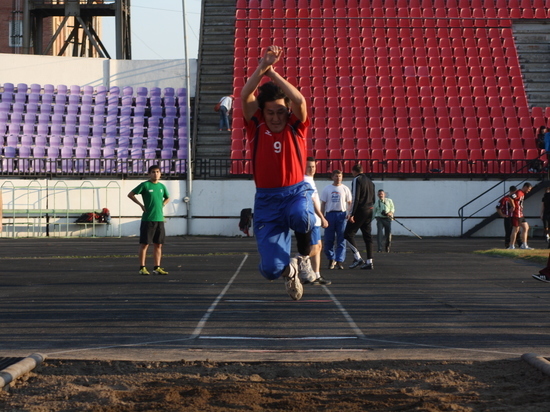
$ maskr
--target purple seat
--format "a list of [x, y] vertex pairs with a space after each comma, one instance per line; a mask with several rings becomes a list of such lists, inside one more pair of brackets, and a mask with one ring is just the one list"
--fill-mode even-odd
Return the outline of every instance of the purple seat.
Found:
[[60, 155], [60, 148], [58, 147], [48, 147], [47, 149], [47, 153], [46, 153], [48, 160], [47, 164], [46, 169], [49, 172], [57, 172], [57, 160], [59, 159]]
[[150, 96], [153, 97], [161, 97], [161, 89], [158, 87], [152, 87], [150, 90]]
[[27, 101], [27, 94], [23, 93], [17, 93], [15, 94], [14, 95], [14, 102], [16, 103], [20, 103], [25, 104]]
[[[103, 159], [103, 167], [105, 172], [110, 173], [115, 172], [117, 164], [115, 154], [115, 148], [105, 147], [103, 150], [102, 155]], [[127, 153], [126, 156], [127, 158]]]
[[131, 95], [123, 95], [121, 99], [121, 106], [132, 106], [134, 101], [133, 96]]
[[[76, 134], [76, 124], [73, 124], [67, 123], [64, 128], [64, 135], [67, 136], [75, 136]], [[52, 131], [53, 129], [53, 124], [52, 126]]]
[[105, 132], [105, 136], [108, 137], [116, 137], [117, 135], [117, 129], [116, 125], [108, 125], [106, 128]]
[[108, 91], [107, 87], [102, 85], [96, 87], [96, 95], [106, 95]]
[[12, 113], [24, 113], [25, 109], [25, 104], [23, 103], [14, 103], [12, 107]]
[[33, 122], [25, 122], [23, 125], [23, 134], [30, 135], [34, 135], [35, 133], [35, 123]]
[[103, 125], [105, 121], [105, 116], [101, 115], [94, 115], [93, 118], [93, 125], [96, 126], [103, 126]]
[[162, 117], [163, 114], [162, 113], [163, 111], [161, 106], [151, 106], [151, 115], [155, 117]]
[[[27, 105], [27, 114], [30, 114], [35, 115], [38, 113], [38, 109], [39, 107], [38, 103], [30, 103], [28, 104]], [[36, 121], [36, 118], [35, 119]]]
[[93, 173], [99, 173], [101, 170], [101, 162], [102, 152], [101, 148], [93, 147], [91, 149], [90, 147], [89, 159], [90, 157], [89, 164], [89, 171]]
[[[51, 104], [46, 103], [42, 103], [39, 108], [40, 114], [43, 115], [47, 115], [49, 116], [51, 114], [52, 110]], [[49, 119], [48, 120], [49, 122]]]
[[57, 87], [57, 94], [67, 94], [67, 92], [69, 89], [66, 84], [58, 84]]
[[145, 87], [137, 87], [136, 92], [137, 96], [143, 96], [147, 97], [148, 93], [148, 89]]
[[146, 143], [146, 147], [152, 149], [157, 149], [158, 147], [158, 139], [156, 138], [147, 138]]
[[103, 140], [101, 136], [93, 136], [89, 138], [87, 138], [87, 142], [86, 145], [89, 143], [92, 148], [101, 148], [103, 144]]
[[39, 104], [41, 100], [41, 96], [40, 94], [32, 93], [28, 95], [28, 104]]
[[132, 129], [132, 136], [135, 138], [143, 138], [144, 136], [144, 127], [142, 126], [134, 126]]
[[34, 143], [33, 135], [27, 134], [23, 134], [21, 137], [21, 147], [28, 147], [30, 148]]
[[133, 94], [133, 88], [130, 86], [125, 86], [124, 88], [123, 86], [122, 92], [123, 96], [132, 96]]
[[43, 86], [43, 90], [44, 94], [53, 94], [55, 91], [55, 87], [51, 84], [46, 84]]
[[31, 170], [35, 172], [44, 172], [45, 170], [45, 147], [43, 146], [36, 146], [32, 148], [32, 154], [33, 160], [30, 161], [30, 166], [29, 164], [30, 170]]
[[150, 128], [154, 127], [158, 128], [160, 125], [160, 117], [156, 116], [150, 116], [148, 120], [148, 127]]
[[96, 125], [92, 126], [92, 136], [97, 137], [102, 137], [104, 133], [104, 129], [102, 125]]
[[[62, 145], [68, 147], [72, 149], [75, 147], [76, 143], [76, 138], [73, 136], [63, 136], [61, 139], [61, 141]], [[51, 136], [50, 139], [51, 142], [53, 138], [54, 139], [59, 138], [58, 136]]]
[[46, 93], [42, 95], [40, 100], [42, 104], [45, 104], [52, 105], [54, 101], [54, 95], [50, 93]]
[[166, 106], [165, 109], [165, 116], [168, 117], [177, 117], [177, 108], [173, 106]]
[[81, 89], [79, 85], [71, 85], [69, 89], [71, 95], [80, 95], [81, 91]]
[[111, 86], [109, 90], [109, 94], [115, 96], [119, 96], [120, 94], [120, 88], [117, 86]]
[[65, 105], [67, 102], [67, 95], [65, 94], [61, 94], [57, 93], [59, 94], [54, 94], [54, 103], [57, 105]]
[[47, 136], [45, 135], [36, 135], [34, 141], [35, 139], [35, 146], [42, 147], [46, 147], [48, 143], [47, 142]]
[[4, 159], [2, 159], [2, 170], [6, 172], [14, 172], [15, 170], [16, 147], [12, 146], [8, 146], [4, 147], [4, 154], [3, 152]]
[[80, 124], [78, 127], [78, 135], [86, 137], [90, 135], [90, 126], [87, 124]]
[[176, 173], [178, 173], [182, 174], [187, 172], [186, 167], [187, 151], [183, 149], [178, 149], [176, 153], [177, 159], [175, 163], [175, 169]]
[[86, 160], [88, 157], [88, 149], [84, 147], [77, 146], [75, 150], [75, 160], [74, 164], [75, 170], [76, 171], [80, 173], [86, 172]]
[[18, 171], [22, 172], [27, 173], [30, 171], [30, 159], [32, 158], [31, 151], [31, 147], [29, 146], [23, 146], [19, 148], [19, 158], [17, 166]]
[[144, 117], [138, 116], [134, 116], [133, 120], [133, 124], [134, 128], [137, 127], [143, 127], [144, 123]]
[[105, 140], [104, 145], [105, 147], [109, 147], [114, 149], [116, 146], [116, 138], [114, 137], [106, 137]]
[[94, 90], [94, 88], [93, 87], [89, 85], [86, 85], [82, 87], [82, 90], [83, 96], [93, 96]]
[[143, 146], [143, 138], [141, 137], [133, 137], [131, 140], [131, 144], [132, 148], [142, 148]]
[[3, 84], [4, 93], [5, 92], [9, 92], [13, 93], [15, 91], [15, 87], [13, 83], [11, 83], [7, 82]]
[[115, 115], [108, 115], [106, 118], [106, 126], [109, 127], [116, 127], [118, 120], [117, 116]]
[[54, 114], [58, 114], [62, 115], [65, 114], [65, 107], [67, 107], [63, 104], [56, 103], [53, 107], [53, 112]]
[[19, 143], [19, 138], [18, 134], [14, 133], [15, 134], [8, 134], [6, 138], [6, 145], [16, 147]]
[[40, 94], [42, 90], [42, 86], [39, 84], [34, 83], [30, 85], [30, 93], [36, 94]]
[[28, 85], [24, 83], [19, 83], [17, 86], [17, 93], [19, 93], [26, 94], [28, 91]]
[[0, 96], [2, 102], [11, 104], [13, 101], [13, 92], [2, 92]]

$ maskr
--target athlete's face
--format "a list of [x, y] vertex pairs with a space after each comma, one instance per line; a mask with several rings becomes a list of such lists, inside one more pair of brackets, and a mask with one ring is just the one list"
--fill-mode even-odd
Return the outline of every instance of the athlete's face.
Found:
[[278, 133], [284, 130], [289, 116], [289, 112], [287, 107], [286, 107], [284, 99], [278, 99], [278, 100], [266, 102], [263, 111], [264, 118], [267, 126], [271, 132]]
[[385, 198], [385, 192], [382, 191], [378, 193], [378, 196], [380, 200], [384, 200]]
[[309, 176], [313, 177], [315, 175], [316, 169], [316, 163], [313, 161], [308, 161], [306, 167], [306, 175]]
[[341, 184], [343, 179], [343, 175], [341, 173], [337, 173], [332, 176], [332, 177], [334, 185], [339, 185]]
[[150, 172], [149, 173], [149, 179], [150, 181], [155, 183], [159, 181], [161, 176], [161, 172], [159, 169], [155, 169]]

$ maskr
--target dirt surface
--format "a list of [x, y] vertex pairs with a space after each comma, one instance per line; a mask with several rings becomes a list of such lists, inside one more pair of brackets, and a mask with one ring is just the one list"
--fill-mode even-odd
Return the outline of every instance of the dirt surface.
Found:
[[49, 360], [30, 373], [12, 383], [10, 388], [0, 393], [0, 411], [7, 411], [274, 411], [545, 411], [550, 410], [549, 377], [520, 359], [482, 362], [384, 361], [350, 361], [319, 363], [225, 363], [203, 362], [146, 362]]

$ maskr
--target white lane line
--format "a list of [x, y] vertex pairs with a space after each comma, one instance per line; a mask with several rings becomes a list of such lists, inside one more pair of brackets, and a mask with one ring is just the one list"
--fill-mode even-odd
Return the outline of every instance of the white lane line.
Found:
[[254, 340], [283, 341], [290, 341], [313, 340], [334, 340], [355, 339], [359, 339], [355, 336], [340, 336], [342, 337], [334, 336], [322, 336], [314, 337], [316, 336], [308, 337], [257, 337], [235, 336], [200, 336], [199, 339], [222, 340]]
[[211, 314], [212, 314], [216, 307], [227, 291], [240, 272], [243, 266], [249, 255], [245, 254], [244, 258], [234, 274], [229, 281], [225, 287], [222, 291], [214, 301], [197, 325], [193, 333], [190, 337], [190, 339], [194, 339], [198, 337], [202, 331]]
[[338, 300], [326, 286], [322, 284], [322, 286], [325, 291], [329, 296], [343, 315], [354, 332], [360, 339], [364, 339], [365, 335], [357, 325], [349, 314]]

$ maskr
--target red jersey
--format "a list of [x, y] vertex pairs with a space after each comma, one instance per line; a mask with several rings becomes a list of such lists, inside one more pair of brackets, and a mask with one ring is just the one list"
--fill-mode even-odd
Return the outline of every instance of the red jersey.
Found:
[[512, 217], [513, 210], [512, 209], [511, 201], [513, 202], [511, 198], [507, 195], [502, 198], [499, 202], [498, 206], [497, 206], [504, 215], [508, 217]]
[[512, 215], [513, 217], [517, 217], [519, 218], [524, 217], [523, 210], [523, 206], [525, 195], [525, 193], [521, 190], [517, 190], [515, 193], [510, 196], [514, 202], [515, 209], [514, 210]]
[[246, 131], [251, 155], [255, 183], [257, 188], [273, 188], [290, 186], [302, 182], [305, 174], [307, 152], [306, 141], [309, 119], [303, 124], [295, 115], [291, 114], [283, 131], [279, 133], [274, 133], [270, 131], [265, 123], [262, 112], [259, 108], [250, 121], [246, 123]]

